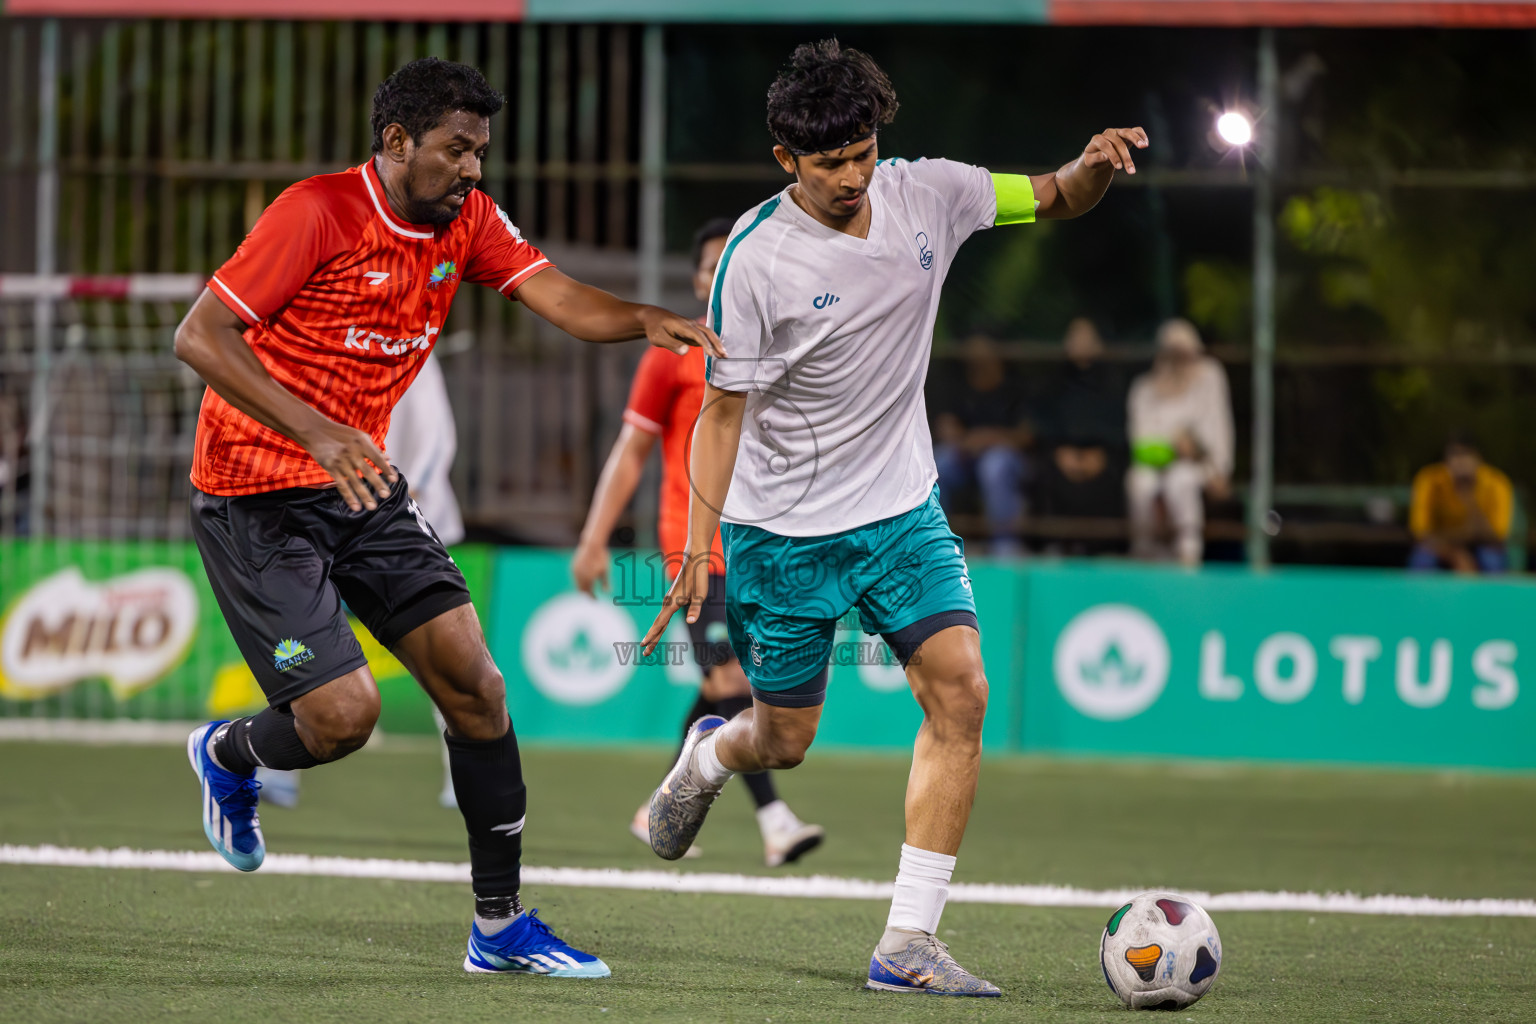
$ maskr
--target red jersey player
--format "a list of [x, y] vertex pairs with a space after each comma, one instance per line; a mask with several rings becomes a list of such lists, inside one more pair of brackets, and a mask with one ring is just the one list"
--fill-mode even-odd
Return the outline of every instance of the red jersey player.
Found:
[[[571, 567], [577, 587], [591, 596], [599, 579], [608, 585], [609, 554], [607, 541], [621, 512], [633, 496], [646, 461], [658, 437], [662, 445], [663, 476], [659, 502], [658, 533], [670, 584], [686, 549], [690, 496], [688, 448], [705, 392], [704, 350], [691, 347], [680, 356], [652, 348], [641, 359], [623, 417], [625, 423], [601, 474]], [[694, 720], [713, 713], [728, 719], [752, 706], [750, 684], [729, 643], [725, 619], [724, 560], [718, 531], [713, 542], [709, 591], [696, 621], [688, 623], [693, 655], [704, 675], [699, 695], [683, 722], [684, 737]], [[768, 867], [795, 861], [822, 842], [823, 828], [803, 823], [777, 795], [769, 772], [742, 775], [754, 801]], [[721, 218], [707, 223], [694, 235], [694, 294], [704, 302], [734, 221]], [[629, 828], [636, 837], [649, 845], [648, 802], [637, 811]]]
[[382, 450], [392, 408], [430, 352], [461, 282], [486, 283], [579, 339], [607, 343], [642, 337], [668, 349], [720, 345], [708, 329], [659, 308], [626, 302], [561, 275], [477, 186], [489, 140], [489, 120], [505, 102], [475, 68], [431, 58], [406, 64], [380, 86], [373, 99], [374, 156], [358, 168], [299, 181], [272, 203], [232, 258], [215, 274], [176, 332], [176, 352], [209, 383], [199, 418], [192, 475], [192, 529], [222, 613], [271, 706], [254, 717], [202, 726], [189, 737], [188, 754], [201, 782], [204, 832], [225, 860], [247, 872], [260, 866], [265, 850], [256, 812], [255, 768], [299, 769], [338, 759], [364, 745], [379, 715], [379, 693], [343, 611], [343, 601], [416, 678], [445, 717], [453, 778], [468, 834], [476, 907], [464, 970], [602, 977], [611, 973], [601, 959], [567, 945], [519, 901], [520, 855], [527, 797], [501, 676], [491, 659], [463, 577]]

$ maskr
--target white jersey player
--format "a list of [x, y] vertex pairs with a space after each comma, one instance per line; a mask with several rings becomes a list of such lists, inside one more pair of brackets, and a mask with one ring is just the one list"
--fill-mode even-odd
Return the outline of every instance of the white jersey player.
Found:
[[753, 687], [754, 707], [728, 722], [709, 716], [695, 724], [678, 762], [651, 799], [650, 834], [653, 850], [671, 860], [686, 853], [720, 787], [734, 773], [798, 766], [817, 731], [837, 621], [856, 607], [865, 632], [881, 634], [903, 665], [923, 715], [906, 796], [906, 831], [887, 928], [870, 959], [867, 988], [991, 997], [1000, 990], [960, 967], [935, 935], [976, 788], [987, 694], [975, 608], [961, 542], [951, 531], [940, 505], [922, 390], [942, 282], [960, 244], [979, 228], [1084, 214], [1104, 194], [1117, 168], [1134, 174], [1132, 150], [1148, 145], [1142, 129], [1112, 129], [1094, 136], [1080, 156], [1051, 175], [1006, 175], [947, 160], [878, 161], [876, 131], [893, 118], [897, 102], [887, 76], [868, 56], [829, 41], [799, 47], [769, 92], [768, 120], [779, 164], [797, 180], [739, 220], [716, 272], [709, 316], [728, 354], [712, 360], [691, 453], [690, 557], [644, 642], [654, 646], [675, 608], [686, 604], [691, 622], [705, 593], [708, 545], [719, 522], [725, 559], [729, 635]]

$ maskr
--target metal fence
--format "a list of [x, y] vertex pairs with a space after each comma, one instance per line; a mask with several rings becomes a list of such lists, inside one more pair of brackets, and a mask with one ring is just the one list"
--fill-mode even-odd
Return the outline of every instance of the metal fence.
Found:
[[[740, 64], [769, 74], [761, 47], [730, 47], [742, 30], [615, 25], [33, 20], [0, 20], [0, 131], [0, 272], [207, 274], [230, 253], [263, 206], [292, 180], [360, 162], [368, 151], [370, 91], [398, 63], [430, 52], [477, 63], [509, 97], [509, 111], [495, 121], [484, 186], [565, 269], [604, 288], [691, 308], [687, 266], [664, 253], [668, 222], [676, 241], [693, 216], [737, 210], [769, 193], [783, 177], [765, 158], [749, 163], [761, 122], [723, 130], [725, 96], [735, 110], [747, 86], [720, 77]], [[61, 537], [178, 537], [185, 534], [184, 498], [199, 385], [171, 354], [171, 332], [184, 303], [85, 297], [20, 303], [0, 298], [0, 535], [24, 530]], [[574, 538], [604, 452], [614, 436], [639, 343], [612, 348], [578, 345], [483, 288], [463, 290], [439, 346], [461, 433], [454, 481], [471, 527], [515, 539], [563, 544]], [[1533, 360], [1523, 351], [1489, 353], [1480, 365], [1455, 352], [1436, 362], [1414, 352], [1324, 351], [1282, 335], [1278, 347], [1275, 473], [1281, 484], [1403, 483], [1459, 407], [1385, 400], [1410, 389], [1385, 378], [1419, 375], [1441, 389], [1488, 396], [1480, 424], [1501, 450], [1491, 453], [1521, 481], [1536, 479], [1536, 466], [1518, 443], [1536, 421], [1518, 397]], [[1150, 167], [1118, 184], [1109, 201], [1119, 217], [1163, 227], [1151, 250], [1167, 248], [1164, 198], [1237, 196], [1251, 184], [1230, 168]], [[1446, 175], [1404, 170], [1376, 174], [1384, 188], [1479, 188], [1496, 198], [1532, 187], [1530, 174]], [[1252, 420], [1248, 366], [1229, 357], [1241, 434]], [[975, 288], [1006, 289], [1013, 283], [988, 275], [950, 282], [951, 303], [965, 307]], [[1335, 171], [1297, 169], [1275, 186], [1282, 191], [1334, 180]], [[654, 488], [641, 487], [636, 525], [644, 538]], [[1175, 302], [1171, 272], [1158, 309], [1170, 313]], [[675, 61], [673, 89], [665, 77], [669, 45]]]
[[[643, 229], [660, 223], [644, 157], [660, 153], [654, 123], [641, 109], [645, 88], [645, 31], [627, 26], [447, 25], [198, 21], [10, 21], [3, 26], [8, 99], [0, 110], [0, 128], [8, 142], [0, 178], [0, 271], [70, 274], [209, 273], [230, 254], [266, 204], [293, 180], [357, 164], [371, 149], [371, 90], [398, 64], [430, 53], [474, 63], [508, 96], [509, 115], [496, 121], [483, 184], [566, 270], [601, 287], [687, 303], [687, 267], [661, 258], [658, 242], [641, 246]], [[77, 298], [0, 303], [0, 531], [26, 530], [62, 537], [175, 537], [185, 534], [184, 498], [200, 384], [172, 355], [171, 336], [186, 303]], [[614, 434], [638, 344], [609, 349], [578, 345], [484, 288], [461, 292], [440, 347], [462, 437], [454, 481], [470, 523], [522, 539], [561, 542], [574, 536], [602, 450]], [[56, 230], [50, 225], [49, 192], [58, 197]]]

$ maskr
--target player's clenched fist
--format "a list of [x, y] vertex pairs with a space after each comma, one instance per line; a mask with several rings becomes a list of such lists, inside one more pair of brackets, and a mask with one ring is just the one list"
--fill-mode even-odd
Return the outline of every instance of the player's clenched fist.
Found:
[[1082, 158], [1083, 164], [1088, 167], [1096, 167], [1108, 164], [1117, 170], [1132, 174], [1136, 172], [1131, 149], [1145, 149], [1149, 144], [1148, 136], [1142, 127], [1127, 128], [1110, 128], [1094, 136], [1085, 148]]

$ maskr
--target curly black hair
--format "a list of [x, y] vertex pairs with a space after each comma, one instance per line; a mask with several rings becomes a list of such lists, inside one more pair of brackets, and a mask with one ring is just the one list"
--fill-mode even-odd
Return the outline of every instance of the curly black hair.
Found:
[[853, 48], [844, 49], [835, 38], [799, 45], [768, 91], [767, 124], [773, 138], [799, 156], [841, 147], [852, 141], [860, 140], [892, 121], [899, 105], [893, 86], [886, 74], [869, 55]]
[[380, 84], [373, 97], [371, 120], [373, 132], [372, 152], [382, 152], [384, 130], [389, 124], [399, 123], [418, 145], [425, 133], [438, 126], [449, 112], [462, 110], [488, 118], [503, 109], [505, 99], [502, 93], [492, 88], [477, 68], [431, 56], [406, 63]]

